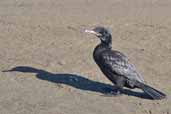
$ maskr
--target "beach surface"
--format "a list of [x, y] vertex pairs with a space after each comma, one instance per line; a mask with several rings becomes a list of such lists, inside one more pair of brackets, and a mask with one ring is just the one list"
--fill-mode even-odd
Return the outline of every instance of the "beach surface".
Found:
[[[171, 12], [171, 0], [81, 0], [1, 0], [0, 3], [0, 114], [171, 114]], [[106, 95], [106, 89], [114, 86], [101, 72], [95, 63], [92, 56], [93, 50], [99, 41], [95, 36], [83, 33], [84, 29], [96, 27], [94, 26], [102, 26], [107, 27], [112, 33], [113, 39], [112, 48], [125, 53], [143, 77], [146, 82], [153, 87], [158, 89], [167, 94], [167, 99], [154, 101], [148, 98], [142, 91], [137, 89], [133, 90], [125, 89], [124, 93], [120, 96], [112, 96]], [[14, 71], [7, 71], [12, 69]]]

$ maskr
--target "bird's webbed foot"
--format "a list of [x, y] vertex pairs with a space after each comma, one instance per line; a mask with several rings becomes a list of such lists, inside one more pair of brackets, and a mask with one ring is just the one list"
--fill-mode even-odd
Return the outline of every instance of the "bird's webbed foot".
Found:
[[105, 96], [111, 97], [114, 96], [118, 96], [123, 95], [121, 93], [122, 89], [120, 88], [104, 88], [105, 90]]

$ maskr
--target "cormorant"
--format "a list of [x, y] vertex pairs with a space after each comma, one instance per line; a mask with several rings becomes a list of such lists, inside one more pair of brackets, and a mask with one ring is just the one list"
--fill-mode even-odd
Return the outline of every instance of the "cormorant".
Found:
[[94, 34], [99, 38], [101, 42], [100, 44], [96, 46], [93, 53], [93, 57], [96, 63], [99, 67], [103, 73], [111, 82], [115, 84], [116, 88], [116, 92], [115, 95], [119, 95], [122, 91], [124, 86], [125, 87], [132, 89], [137, 88], [141, 89], [153, 99], [157, 99], [156, 100], [165, 98], [166, 96], [166, 95], [158, 90], [155, 89], [146, 84], [145, 83], [142, 77], [136, 70], [135, 66], [132, 64], [130, 62], [127, 57], [122, 53], [118, 51], [114, 50], [112, 50], [112, 36], [111, 34], [106, 28], [102, 27], [97, 27], [91, 30], [85, 30], [85, 32]]

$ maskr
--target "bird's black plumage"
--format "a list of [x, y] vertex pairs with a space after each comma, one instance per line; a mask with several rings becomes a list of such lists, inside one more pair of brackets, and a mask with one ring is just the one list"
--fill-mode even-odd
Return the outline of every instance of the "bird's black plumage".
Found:
[[102, 27], [96, 27], [96, 28], [92, 30], [88, 30], [84, 31], [87, 32], [95, 34], [101, 41], [101, 43], [95, 47], [93, 54], [93, 57], [96, 63], [107, 78], [116, 85], [117, 89], [117, 93], [115, 94], [119, 94], [123, 87], [127, 87], [132, 89], [135, 88], [140, 88], [154, 99], [161, 99], [166, 97], [167, 96], [163, 93], [145, 84], [143, 79], [141, 75], [137, 72], [135, 67], [131, 64], [126, 56], [122, 53], [118, 51], [112, 50], [112, 36], [111, 34], [106, 28]]

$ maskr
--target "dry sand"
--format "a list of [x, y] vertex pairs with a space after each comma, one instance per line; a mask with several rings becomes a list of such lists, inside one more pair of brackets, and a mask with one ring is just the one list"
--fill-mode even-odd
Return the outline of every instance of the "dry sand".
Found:
[[[0, 72], [0, 114], [171, 114], [171, 39], [171, 0], [0, 0], [0, 71], [7, 70], [21, 66], [17, 72]], [[99, 41], [93, 36], [80, 32], [86, 28], [91, 28], [98, 25], [102, 25], [111, 29], [113, 36], [113, 48], [124, 52], [136, 66], [139, 72], [143, 75], [146, 82], [164, 92], [168, 95], [167, 99], [159, 101], [154, 101], [146, 98], [142, 98], [142, 94], [135, 93], [140, 90], [127, 91], [122, 96], [116, 97], [108, 97], [102, 93], [105, 88], [113, 85], [105, 78], [92, 59], [92, 51]]]

